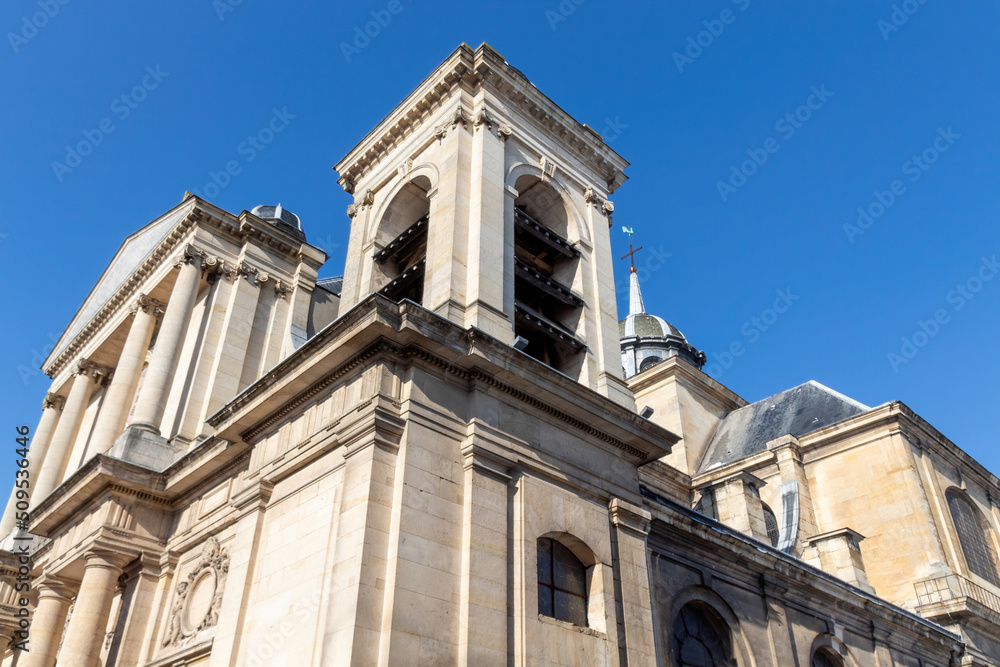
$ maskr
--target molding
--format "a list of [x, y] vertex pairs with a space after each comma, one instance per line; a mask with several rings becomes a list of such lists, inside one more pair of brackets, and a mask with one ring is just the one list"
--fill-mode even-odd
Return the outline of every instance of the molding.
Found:
[[[180, 646], [190, 641], [201, 632], [217, 625], [227, 576], [229, 571], [230, 557], [228, 551], [222, 548], [218, 539], [212, 535], [204, 542], [200, 559], [184, 580], [180, 581], [175, 588], [175, 600], [170, 612], [168, 629], [161, 644], [164, 647], [175, 645]], [[190, 593], [200, 587], [213, 585], [211, 605], [203, 617], [190, 619]], [[197, 622], [196, 626], [190, 627]]]
[[[484, 44], [474, 50], [464, 43], [447, 58], [380, 123], [334, 167], [341, 175], [339, 182], [348, 193], [353, 193], [356, 185], [446, 103], [454, 99], [454, 91], [460, 87], [472, 100], [487, 89], [533, 121], [546, 135], [555, 140], [568, 152], [604, 179], [611, 193], [627, 179], [623, 172], [629, 163], [607, 145], [597, 133], [574, 119], [540, 91], [490, 47]], [[505, 139], [512, 135], [511, 123], [496, 119], [499, 138]], [[434, 129], [434, 135], [440, 140], [448, 130], [443, 124]]]
[[66, 398], [58, 394], [48, 393], [44, 399], [42, 407], [43, 411], [52, 408], [54, 408], [61, 411], [65, 405]]

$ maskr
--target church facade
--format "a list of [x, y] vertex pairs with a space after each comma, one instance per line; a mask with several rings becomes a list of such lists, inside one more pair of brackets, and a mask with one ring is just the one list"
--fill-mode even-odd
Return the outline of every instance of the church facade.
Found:
[[629, 316], [618, 322], [611, 241], [612, 201], [629, 165], [592, 130], [571, 118], [490, 47], [461, 45], [336, 166], [342, 187], [354, 197], [343, 278], [317, 279], [326, 255], [309, 244], [301, 220], [278, 204], [233, 214], [191, 195], [126, 240], [44, 363], [52, 384], [0, 527], [0, 632], [4, 667], [375, 665], [921, 666], [1000, 665], [1000, 481], [900, 402], [870, 408], [812, 382], [752, 404], [701, 371], [705, 356], [666, 320], [645, 312], [637, 274], [630, 273]]

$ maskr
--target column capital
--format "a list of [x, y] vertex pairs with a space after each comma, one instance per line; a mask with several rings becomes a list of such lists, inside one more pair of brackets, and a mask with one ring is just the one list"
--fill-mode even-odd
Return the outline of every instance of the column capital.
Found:
[[38, 592], [39, 598], [49, 598], [61, 600], [68, 602], [72, 599], [73, 591], [72, 587], [66, 582], [53, 576], [44, 576], [33, 582], [33, 588]]
[[190, 244], [188, 244], [174, 263], [176, 269], [188, 264], [195, 264], [196, 266], [200, 266], [203, 259], [204, 259], [208, 256], [205, 252]]
[[116, 570], [120, 571], [130, 562], [135, 559], [134, 555], [125, 553], [109, 548], [102, 548], [99, 547], [91, 549], [84, 554], [84, 558], [86, 562], [85, 568], [97, 567]]
[[140, 311], [150, 314], [157, 317], [163, 314], [166, 307], [163, 303], [145, 294], [140, 294], [130, 310], [130, 314], [136, 314]]
[[82, 359], [77, 362], [77, 366], [74, 370], [74, 375], [86, 375], [97, 381], [110, 377], [113, 371], [110, 367], [98, 364], [86, 359]]
[[57, 394], [48, 393], [43, 400], [43, 410], [52, 409], [62, 410], [65, 405], [65, 397]]

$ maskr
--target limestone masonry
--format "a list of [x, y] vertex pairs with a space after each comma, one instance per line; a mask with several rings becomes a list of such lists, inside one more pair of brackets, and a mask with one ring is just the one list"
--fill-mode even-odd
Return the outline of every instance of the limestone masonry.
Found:
[[645, 310], [637, 274], [630, 272], [629, 316], [618, 322], [611, 237], [613, 197], [629, 165], [594, 132], [565, 113], [490, 47], [460, 46], [335, 166], [350, 195], [348, 252], [342, 278], [317, 279], [327, 255], [308, 241], [309, 224], [278, 204], [233, 214], [192, 195], [126, 239], [43, 365], [52, 382], [27, 456], [28, 488], [18, 478], [0, 526], [0, 633], [5, 667], [149, 666], [490, 665], [822, 667], [1000, 666], [1000, 481], [901, 402], [867, 407], [813, 381], [752, 404], [701, 371], [706, 357], [674, 325]]

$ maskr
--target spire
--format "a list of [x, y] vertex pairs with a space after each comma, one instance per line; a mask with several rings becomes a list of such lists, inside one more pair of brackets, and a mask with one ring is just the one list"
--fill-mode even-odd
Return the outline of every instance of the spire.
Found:
[[644, 307], [637, 274], [633, 269], [630, 273], [629, 308], [629, 315], [636, 315], [645, 313]]
[[645, 313], [634, 260], [635, 253], [642, 249], [642, 246], [633, 249], [632, 242], [633, 229], [624, 225], [623, 230], [629, 237], [629, 252], [622, 256], [622, 259], [629, 258], [631, 263], [630, 272], [629, 311], [630, 316]]

